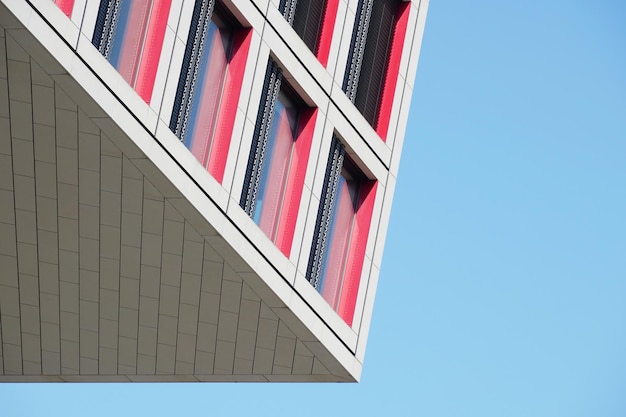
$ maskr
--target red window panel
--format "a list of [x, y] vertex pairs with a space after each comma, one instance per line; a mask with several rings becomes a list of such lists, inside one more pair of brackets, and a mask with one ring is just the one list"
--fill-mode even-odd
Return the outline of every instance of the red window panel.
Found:
[[316, 55], [321, 64], [325, 67], [327, 66], [328, 62], [331, 44], [333, 37], [334, 28], [339, 4], [339, 0], [327, 0], [323, 18], [321, 27], [320, 36], [317, 48]]
[[330, 239], [326, 253], [320, 291], [323, 297], [348, 325], [352, 325], [356, 302], [364, 260], [367, 241], [372, 216], [376, 187], [376, 181], [360, 181], [343, 174], [340, 176], [330, 229]]
[[363, 270], [366, 248], [372, 219], [377, 187], [377, 182], [364, 176], [352, 161], [346, 156], [345, 148], [338, 137], [334, 137], [329, 154], [311, 249], [306, 275], [307, 279], [347, 324], [352, 327], [361, 277]]
[[194, 96], [188, 122], [189, 127], [183, 140], [186, 145], [199, 162], [206, 166], [213, 140], [219, 114], [219, 108], [225, 85], [225, 81], [232, 40], [232, 32], [226, 28], [220, 28], [212, 22], [208, 26], [206, 44], [200, 67], [198, 72], [196, 92]]
[[301, 199], [302, 195], [305, 176], [313, 135], [317, 114], [317, 109], [313, 109], [307, 108], [300, 111], [298, 131], [291, 160], [291, 167], [286, 185], [290, 196], [283, 201], [281, 222], [279, 226], [276, 242], [277, 247], [289, 258]]
[[245, 68], [253, 30], [241, 28], [236, 20], [220, 2], [213, 5], [208, 1], [196, 1], [183, 61], [175, 100], [169, 127], [214, 178], [221, 183], [223, 179]]
[[208, 160], [207, 169], [218, 182], [222, 183], [237, 110], [248, 53], [252, 38], [252, 29], [238, 30], [234, 37], [230, 61], [227, 67], [219, 114], [218, 118], [211, 152]]
[[391, 113], [400, 66], [407, 28], [411, 2], [401, 2], [396, 15], [396, 23], [394, 28], [389, 56], [388, 65], [384, 81], [378, 119], [375, 129], [379, 136], [386, 141], [390, 121]]
[[[305, 44], [316, 56], [322, 65], [326, 67], [329, 57], [330, 48], [333, 36], [334, 27], [339, 4], [339, 0], [313, 0], [296, 2], [293, 0], [286, 0], [281, 2], [279, 9]], [[295, 13], [292, 13], [294, 5], [295, 2]]]
[[[128, 83], [142, 98], [146, 103], [150, 103], [166, 29], [170, 8], [172, 0], [121, 0], [118, 7], [113, 7], [111, 1], [103, 0], [100, 9], [101, 15], [107, 14], [114, 15], [115, 19], [104, 20], [100, 15], [95, 32], [101, 36], [95, 35], [93, 42]], [[115, 27], [103, 27], [110, 21], [117, 22]]]
[[347, 179], [345, 175], [340, 175], [330, 229], [330, 240], [326, 255], [321, 287], [321, 293], [324, 299], [337, 311], [340, 302], [350, 248], [354, 221], [356, 216], [356, 206], [359, 190], [359, 185], [358, 181]]
[[71, 17], [72, 12], [74, 4], [74, 0], [55, 0], [55, 4], [61, 9], [66, 16]]
[[291, 249], [304, 181], [317, 113], [316, 109], [300, 108], [285, 94], [281, 93], [276, 105], [269, 139], [267, 145], [267, 155], [263, 164], [261, 179], [253, 216], [254, 220], [264, 232], [276, 245], [285, 256], [289, 257]]
[[357, 209], [352, 232], [349, 253], [343, 279], [343, 286], [340, 300], [337, 308], [337, 312], [348, 325], [352, 325], [360, 281], [364, 262], [366, 246], [372, 217], [377, 185], [376, 181], [366, 181], [361, 184], [357, 205]]
[[391, 114], [400, 67], [400, 63], [406, 35], [411, 3], [398, 0], [361, 0], [358, 4], [357, 14], [353, 31], [350, 51], [343, 83], [343, 91], [381, 138], [385, 142], [388, 133]]
[[292, 153], [297, 138], [296, 133], [298, 118], [298, 110], [279, 98], [276, 106], [271, 135], [268, 142], [268, 148], [259, 192], [256, 205], [255, 220], [259, 226], [272, 241], [276, 242], [279, 223], [284, 200], [289, 198], [287, 183], [291, 162]]
[[135, 89], [140, 96], [148, 103], [151, 99], [159, 61], [162, 49], [171, 3], [172, 0], [154, 0], [152, 11], [148, 24], [142, 53], [136, 78]]

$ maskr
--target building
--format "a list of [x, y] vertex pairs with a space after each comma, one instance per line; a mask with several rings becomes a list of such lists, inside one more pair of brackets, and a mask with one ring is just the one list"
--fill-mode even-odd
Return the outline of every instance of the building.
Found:
[[428, 0], [279, 0], [55, 0], [0, 0], [0, 381], [359, 381], [427, 9]]

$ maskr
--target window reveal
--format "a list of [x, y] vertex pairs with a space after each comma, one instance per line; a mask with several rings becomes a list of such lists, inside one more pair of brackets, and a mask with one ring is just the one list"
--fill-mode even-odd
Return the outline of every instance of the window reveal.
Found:
[[371, 221], [376, 190], [376, 182], [365, 178], [351, 160], [345, 156], [344, 145], [335, 137], [331, 146], [315, 228], [314, 237], [308, 264], [306, 277], [313, 286], [348, 325], [352, 325], [365, 254], [365, 249]]
[[286, 0], [282, 0], [279, 5], [279, 10], [298, 35], [315, 55], [323, 66], [327, 66], [331, 43], [339, 0], [312, 0], [308, 1]]
[[224, 173], [226, 158], [231, 137], [246, 59], [251, 37], [251, 31], [239, 28], [226, 9], [214, 0], [196, 0], [187, 43], [169, 127], [216, 180], [221, 183]]
[[151, 98], [171, 4], [171, 0], [101, 0], [92, 42], [101, 53], [140, 96], [145, 102], [149, 103]]
[[346, 71], [342, 89], [384, 141], [386, 138], [398, 74], [410, 8], [410, 2], [403, 2], [399, 0], [361, 0], [358, 6]]
[[317, 111], [303, 105], [289, 87], [282, 84], [282, 72], [274, 61], [270, 59], [268, 66], [244, 183], [240, 205], [285, 256], [289, 256], [293, 239], [312, 139]]

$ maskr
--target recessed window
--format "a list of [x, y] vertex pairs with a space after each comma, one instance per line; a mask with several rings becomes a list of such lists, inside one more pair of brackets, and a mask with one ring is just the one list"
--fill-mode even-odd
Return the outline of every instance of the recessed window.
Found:
[[282, 83], [282, 73], [275, 62], [270, 60], [267, 71], [261, 103], [253, 140], [240, 205], [268, 237], [286, 256], [290, 255], [291, 248], [300, 202], [316, 116], [316, 110], [306, 106], [287, 84]]
[[372, 215], [376, 186], [376, 182], [368, 179], [345, 154], [345, 150], [339, 139], [334, 138], [329, 157], [320, 203], [312, 247], [307, 270], [307, 278], [327, 302], [342, 318], [347, 324], [352, 325], [358, 290], [364, 260], [365, 250]]
[[297, 6], [292, 27], [302, 39], [309, 49], [315, 53], [318, 45], [322, 24], [323, 13], [327, 2], [323, 0], [313, 0], [309, 1], [301, 1]]
[[271, 130], [267, 144], [266, 156], [263, 162], [261, 180], [256, 198], [255, 209], [252, 218], [272, 241], [276, 241], [279, 230], [280, 218], [282, 207], [286, 202], [287, 184], [295, 146], [300, 110], [282, 90], [276, 103]]
[[358, 109], [382, 138], [386, 138], [395, 90], [410, 8], [410, 2], [405, 2], [398, 0], [361, 0], [358, 6], [351, 44], [351, 48], [344, 80], [343, 89]]
[[92, 42], [135, 91], [149, 104], [151, 98], [171, 4], [171, 0], [101, 0]]
[[311, 1], [282, 0], [279, 5], [279, 9], [285, 18], [292, 26], [295, 31], [323, 65], [326, 66], [327, 64], [339, 0], [309, 0]]
[[192, 153], [201, 164], [221, 183], [223, 176], [241, 85], [250, 39], [250, 31], [239, 27], [236, 21], [220, 3], [215, 3], [208, 0], [196, 1], [169, 127]]

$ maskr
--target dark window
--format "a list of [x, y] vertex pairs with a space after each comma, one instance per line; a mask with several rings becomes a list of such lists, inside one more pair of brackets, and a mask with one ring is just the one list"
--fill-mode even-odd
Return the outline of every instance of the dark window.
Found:
[[397, 0], [362, 0], [358, 7], [346, 72], [343, 89], [369, 123], [373, 126], [377, 124], [383, 87], [385, 82], [390, 51], [396, 23], [396, 19], [401, 1]]
[[375, 0], [373, 6], [361, 71], [361, 77], [355, 100], [355, 105], [372, 126], [377, 122], [381, 99], [382, 89], [385, 81], [387, 66], [389, 62], [389, 55], [399, 1], [395, 0]]
[[[317, 56], [319, 51], [321, 35], [328, 4], [328, 0], [281, 0], [279, 4], [279, 10], [294, 30], [301, 38], [310, 50]], [[331, 31], [334, 26], [334, 22], [328, 26]], [[324, 66], [327, 58], [323, 58]]]
[[309, 1], [300, 1], [297, 6], [293, 23], [293, 28], [295, 31], [302, 39], [307, 46], [313, 53], [317, 54], [318, 45], [322, 26], [323, 17], [326, 6], [326, 1], [322, 0], [313, 0]]

